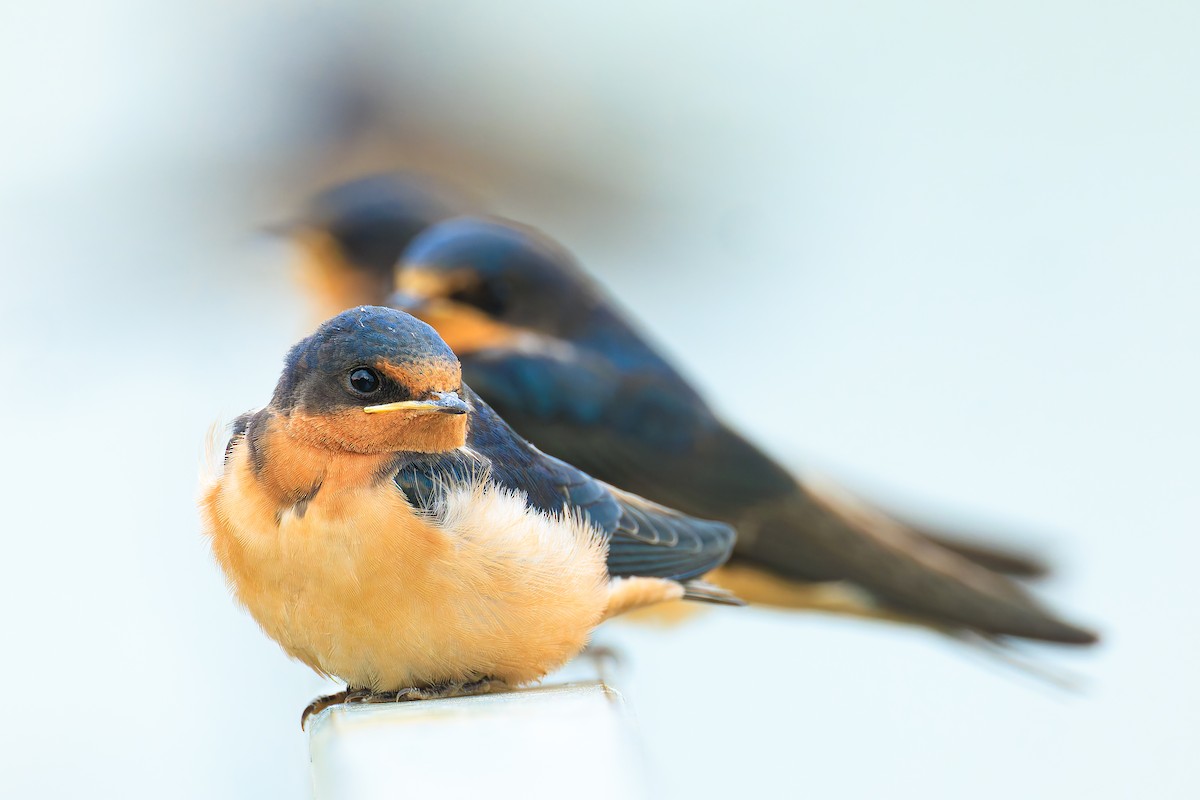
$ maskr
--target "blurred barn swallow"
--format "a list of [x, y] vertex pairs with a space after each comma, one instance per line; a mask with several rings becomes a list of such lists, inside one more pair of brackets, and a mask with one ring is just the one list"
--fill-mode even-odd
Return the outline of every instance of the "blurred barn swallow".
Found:
[[321, 674], [345, 680], [348, 691], [317, 701], [308, 711], [348, 699], [412, 699], [472, 692], [534, 681], [580, 652], [595, 625], [617, 614], [674, 598], [740, 605], [732, 595], [697, 579], [728, 559], [736, 536], [730, 526], [687, 516], [609, 486], [529, 445], [463, 382], [458, 358], [430, 326], [392, 308], [358, 307], [336, 316], [291, 350], [269, 406], [236, 420], [222, 472], [203, 493], [202, 512], [216, 557], [239, 601], [285, 652]]
[[[958, 547], [938, 541], [830, 486], [800, 480], [722, 422], [681, 375], [653, 349], [562, 247], [533, 229], [494, 219], [463, 217], [436, 224], [415, 239], [405, 253], [393, 302], [433, 325], [461, 359], [466, 379], [515, 429], [543, 449], [615, 485], [696, 516], [727, 521], [739, 531], [734, 563], [722, 571], [722, 583], [750, 600], [885, 617], [898, 616], [946, 631], [1086, 645], [1096, 641], [1096, 634], [1057, 618], [995, 568], [1022, 571], [1024, 563], [984, 548]], [[754, 413], [786, 414], [786, 398], [771, 393], [769, 377], [763, 384], [730, 386], [747, 397]]]
[[[385, 305], [391, 300], [398, 258], [409, 242], [425, 228], [445, 218], [467, 213], [471, 204], [428, 177], [406, 173], [378, 173], [333, 186], [312, 199], [305, 224], [286, 227], [287, 233], [294, 234], [305, 255], [302, 277], [312, 295], [321, 305], [321, 320], [355, 304]], [[1041, 577], [1048, 570], [1044, 563], [1028, 554], [939, 533], [924, 527], [915, 532], [972, 561], [993, 570], [1023, 578]], [[535, 439], [541, 432], [535, 429], [523, 433]]]
[[383, 303], [394, 287], [394, 269], [401, 254], [413, 237], [431, 224], [462, 212], [467, 203], [446, 186], [428, 177], [409, 173], [380, 173], [357, 178], [327, 188], [312, 199], [298, 221], [274, 227], [294, 239], [301, 252], [300, 279], [321, 303], [320, 319], [325, 319], [347, 308], [364, 304]]

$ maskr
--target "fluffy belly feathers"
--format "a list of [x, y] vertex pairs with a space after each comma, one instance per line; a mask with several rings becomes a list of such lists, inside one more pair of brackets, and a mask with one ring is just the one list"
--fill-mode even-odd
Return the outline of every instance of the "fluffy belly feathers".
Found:
[[202, 506], [213, 549], [237, 597], [267, 633], [291, 655], [321, 673], [343, 679], [351, 686], [382, 691], [491, 677], [515, 684], [535, 680], [568, 660], [584, 647], [591, 629], [603, 619], [610, 600], [604, 546], [582, 521], [530, 512], [521, 498], [493, 485], [465, 486], [449, 494], [445, 512], [435, 521], [416, 516], [392, 481], [386, 478], [364, 485], [336, 486], [327, 481], [306, 504], [283, 507], [268, 494], [251, 470], [245, 447], [237, 447], [224, 473], [205, 490]]

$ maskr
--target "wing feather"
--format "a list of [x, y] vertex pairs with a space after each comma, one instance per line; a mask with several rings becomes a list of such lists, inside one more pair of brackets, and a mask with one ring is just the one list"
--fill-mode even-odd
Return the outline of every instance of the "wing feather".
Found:
[[608, 570], [613, 577], [660, 577], [683, 581], [706, 573], [727, 561], [737, 536], [728, 524], [694, 518], [617, 489], [556, 458], [547, 455], [518, 436], [490, 407], [464, 386], [464, 391], [474, 408], [468, 442], [469, 451], [446, 454], [402, 454], [395, 465], [394, 481], [413, 506], [424, 513], [437, 514], [440, 487], [482, 478], [525, 495], [528, 505], [544, 513], [573, 513], [585, 517], [609, 545]]

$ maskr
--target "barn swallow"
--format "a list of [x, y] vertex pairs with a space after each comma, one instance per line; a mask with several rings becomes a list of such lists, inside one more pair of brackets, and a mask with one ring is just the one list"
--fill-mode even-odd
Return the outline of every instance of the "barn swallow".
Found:
[[398, 310], [359, 306], [327, 321], [291, 350], [269, 405], [236, 420], [222, 470], [202, 495], [202, 515], [215, 554], [238, 600], [288, 655], [347, 684], [347, 691], [316, 701], [310, 710], [350, 698], [415, 699], [533, 682], [579, 653], [597, 624], [623, 612], [675, 598], [738, 605], [735, 597], [699, 579], [729, 558], [736, 534], [728, 524], [696, 519], [619, 490], [529, 445], [463, 382], [459, 359], [431, 327]]
[[446, 186], [427, 177], [408, 173], [378, 173], [350, 180], [330, 187], [314, 196], [298, 221], [275, 227], [295, 240], [301, 254], [299, 278], [321, 303], [320, 320], [353, 306], [384, 303], [394, 287], [394, 268], [401, 254], [412, 238], [429, 225], [461, 212], [467, 203]]
[[[697, 517], [727, 521], [739, 531], [733, 563], [723, 571], [724, 583], [748, 600], [913, 621], [953, 634], [976, 633], [993, 640], [1011, 637], [1075, 644], [1095, 643], [1095, 633], [1059, 619], [998, 570], [1023, 571], [1024, 563], [985, 548], [957, 547], [928, 536], [833, 487], [797, 478], [719, 419], [687, 381], [652, 347], [562, 247], [534, 229], [495, 219], [461, 217], [436, 224], [417, 237], [405, 252], [393, 303], [432, 324], [461, 359], [465, 378], [520, 433], [541, 448], [613, 484]], [[787, 413], [787, 397], [771, 391], [769, 375], [729, 388], [746, 396], [751, 412], [771, 416]]]
[[[380, 173], [352, 180], [329, 188], [311, 201], [307, 224], [287, 228], [295, 235], [305, 255], [303, 277], [313, 297], [321, 302], [322, 319], [349, 306], [362, 304], [381, 305], [390, 302], [397, 259], [408, 243], [427, 226], [448, 217], [467, 213], [468, 202], [426, 177], [403, 173]], [[1048, 571], [1045, 564], [1029, 554], [933, 532], [926, 527], [915, 532], [989, 569], [1022, 578], [1040, 577]], [[536, 438], [537, 430], [528, 433]]]

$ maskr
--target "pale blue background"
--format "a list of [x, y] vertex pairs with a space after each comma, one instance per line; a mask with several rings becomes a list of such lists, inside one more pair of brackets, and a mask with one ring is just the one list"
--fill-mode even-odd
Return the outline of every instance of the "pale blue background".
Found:
[[445, 172], [453, 164], [494, 208], [548, 229], [574, 249], [737, 424], [789, 463], [812, 465], [903, 506], [1020, 531], [1065, 565], [1047, 596], [1105, 631], [1106, 645], [1087, 654], [1042, 651], [1041, 662], [1082, 676], [1083, 693], [1059, 693], [922, 632], [760, 611], [717, 611], [675, 630], [612, 628], [603, 635], [628, 653], [625, 687], [662, 790], [671, 797], [1197, 797], [1200, 628], [1196, 410], [1200, 403], [1200, 7], [1193, 3], [864, 3], [604, 3], [586, 11], [551, 2], [360, 4], [339, 9], [269, 3], [46, 3], [0, 12], [2, 313], [5, 522], [0, 796], [305, 797], [308, 763], [295, 715], [325, 684], [283, 656], [230, 601], [199, 533], [194, 500], [206, 426], [267, 401], [283, 352], [313, 321], [288, 272], [289, 250], [253, 234], [324, 170], [321, 89], [353, 56], [374, 71], [417, 161]]

